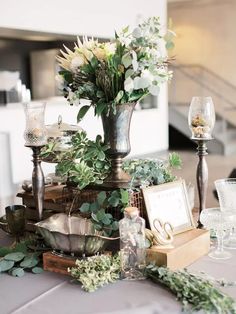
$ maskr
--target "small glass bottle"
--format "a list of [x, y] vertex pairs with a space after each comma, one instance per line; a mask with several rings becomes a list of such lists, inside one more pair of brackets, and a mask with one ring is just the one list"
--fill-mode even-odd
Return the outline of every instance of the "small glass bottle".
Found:
[[139, 212], [138, 208], [134, 207], [127, 207], [124, 212], [124, 218], [120, 220], [119, 224], [120, 240], [121, 266], [122, 278], [127, 279], [145, 279], [143, 272], [145, 267], [146, 261], [145, 236], [145, 220], [139, 216]]

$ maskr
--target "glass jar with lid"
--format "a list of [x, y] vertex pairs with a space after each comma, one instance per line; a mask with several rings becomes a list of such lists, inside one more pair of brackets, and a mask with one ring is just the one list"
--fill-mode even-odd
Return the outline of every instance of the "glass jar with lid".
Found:
[[42, 157], [42, 160], [46, 162], [57, 162], [58, 158], [59, 157], [61, 153], [65, 152], [71, 148], [71, 140], [72, 136], [76, 134], [78, 132], [82, 132], [83, 130], [80, 126], [76, 125], [67, 124], [62, 121], [62, 117], [63, 116], [59, 115], [57, 123], [51, 124], [53, 125], [48, 125], [46, 126], [48, 135], [47, 144], [51, 146], [53, 149], [53, 153]]

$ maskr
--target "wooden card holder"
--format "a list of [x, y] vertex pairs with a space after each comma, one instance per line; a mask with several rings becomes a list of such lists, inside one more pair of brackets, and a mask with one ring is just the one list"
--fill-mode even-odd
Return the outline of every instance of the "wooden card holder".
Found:
[[180, 269], [188, 266], [201, 257], [205, 255], [209, 252], [210, 248], [210, 232], [206, 230], [200, 229], [193, 229], [174, 236], [173, 248], [169, 248], [153, 247], [147, 250], [147, 262], [155, 262], [159, 266], [166, 266], [171, 269], [174, 270]]

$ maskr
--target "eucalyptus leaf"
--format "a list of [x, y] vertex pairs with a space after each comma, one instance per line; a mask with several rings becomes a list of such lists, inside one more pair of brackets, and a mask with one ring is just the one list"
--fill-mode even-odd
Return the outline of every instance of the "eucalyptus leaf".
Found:
[[15, 267], [11, 272], [11, 275], [15, 277], [20, 277], [24, 276], [25, 273], [23, 268], [19, 267]]
[[80, 211], [84, 213], [89, 212], [90, 212], [90, 204], [88, 203], [83, 203], [80, 208]]
[[108, 215], [104, 215], [102, 219], [103, 224], [106, 225], [110, 225], [111, 221], [110, 217]]
[[25, 254], [21, 252], [13, 252], [15, 253], [11, 253], [4, 256], [4, 259], [7, 260], [18, 262], [22, 260], [25, 256]]
[[116, 196], [111, 196], [109, 199], [109, 204], [114, 207], [117, 207], [119, 204], [119, 198], [115, 197]]
[[37, 257], [33, 255], [28, 255], [30, 256], [26, 256], [24, 259], [20, 264], [21, 267], [26, 268], [31, 268], [37, 265], [39, 261]]
[[40, 274], [41, 273], [44, 271], [43, 268], [39, 267], [33, 267], [32, 269], [32, 273], [36, 274]]
[[121, 196], [121, 200], [123, 204], [128, 204], [129, 200], [129, 192], [126, 190], [122, 189], [120, 190]]
[[14, 265], [15, 263], [14, 261], [6, 260], [1, 260], [0, 263], [0, 273], [3, 272], [10, 270]]
[[128, 53], [126, 53], [122, 58], [122, 64], [126, 67], [124, 68], [128, 68], [132, 63], [132, 58], [130, 54]]
[[106, 192], [103, 191], [99, 193], [97, 197], [98, 204], [101, 205], [103, 204], [107, 196], [106, 197]]

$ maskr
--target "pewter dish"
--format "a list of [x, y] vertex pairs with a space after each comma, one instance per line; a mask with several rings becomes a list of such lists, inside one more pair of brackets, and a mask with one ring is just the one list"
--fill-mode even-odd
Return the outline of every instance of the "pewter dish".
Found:
[[119, 238], [109, 238], [102, 235], [102, 233], [95, 230], [92, 223], [89, 219], [83, 218], [79, 216], [69, 216], [65, 214], [61, 213], [60, 214], [56, 214], [43, 221], [39, 222], [35, 224], [38, 230], [43, 237], [47, 245], [49, 245], [52, 249], [61, 253], [72, 253], [78, 256], [90, 256], [102, 251], [106, 248], [110, 241], [116, 240]]

